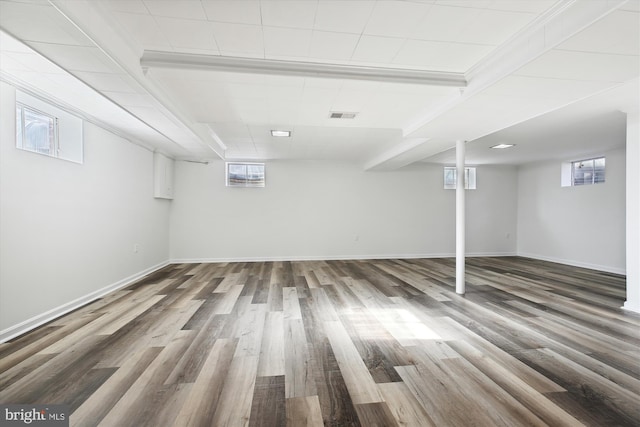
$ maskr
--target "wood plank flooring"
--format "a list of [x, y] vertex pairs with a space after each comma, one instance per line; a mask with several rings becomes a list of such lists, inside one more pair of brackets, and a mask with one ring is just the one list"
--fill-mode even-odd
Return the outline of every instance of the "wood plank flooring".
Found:
[[63, 403], [71, 406], [71, 426], [498, 426], [640, 426], [640, 316], [620, 310], [625, 297], [625, 278], [621, 276], [517, 257], [468, 259], [467, 295], [455, 295], [454, 259], [229, 263], [170, 265], [130, 286], [0, 346], [0, 403]]

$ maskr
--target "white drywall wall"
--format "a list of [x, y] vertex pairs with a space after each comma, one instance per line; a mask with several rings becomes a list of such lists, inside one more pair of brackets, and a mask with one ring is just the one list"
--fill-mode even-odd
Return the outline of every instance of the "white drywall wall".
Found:
[[626, 149], [627, 157], [626, 162], [627, 166], [626, 211], [626, 234], [627, 238], [626, 245], [627, 277], [627, 296], [624, 308], [640, 313], [640, 170], [638, 166], [640, 162], [640, 112], [634, 111], [627, 114], [627, 134]]
[[[321, 259], [344, 258], [438, 256], [452, 256], [455, 251], [455, 191], [443, 189], [443, 170], [441, 165], [418, 164], [393, 172], [365, 172], [358, 166], [345, 163], [310, 161], [273, 161], [266, 164], [266, 188], [225, 188], [224, 163], [220, 161], [207, 165], [176, 161], [175, 178], [175, 194], [171, 215], [171, 240], [172, 260]], [[516, 210], [516, 169], [509, 167], [478, 167], [478, 190], [469, 191], [467, 207], [468, 254], [515, 254]]]
[[[169, 201], [153, 199], [153, 154], [89, 123], [84, 124], [84, 164], [78, 164], [16, 149], [15, 144], [15, 89], [11, 86], [1, 82], [0, 116], [0, 339], [20, 329], [17, 325], [28, 327], [67, 308], [89, 296], [166, 262], [169, 256]], [[138, 253], [133, 252], [137, 243]]]
[[[517, 246], [519, 255], [607, 271], [621, 273], [625, 273], [625, 153], [623, 149], [602, 153], [606, 158], [606, 182], [601, 184], [570, 187], [561, 187], [561, 161], [547, 161], [520, 166], [518, 174], [518, 225]], [[568, 161], [581, 159], [565, 159]]]

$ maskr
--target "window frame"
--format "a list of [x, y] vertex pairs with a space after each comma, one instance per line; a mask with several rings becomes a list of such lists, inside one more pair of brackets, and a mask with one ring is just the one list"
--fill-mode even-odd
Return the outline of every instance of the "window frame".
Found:
[[[606, 182], [606, 157], [600, 156], [570, 162], [570, 166], [571, 178], [570, 183], [572, 187], [577, 186], [593, 185], [597, 184], [601, 184]], [[576, 170], [576, 165], [581, 164], [580, 168], [584, 167], [582, 165], [587, 162], [592, 162], [591, 169], [591, 177], [590, 181], [585, 181], [583, 176], [580, 183], [577, 181]], [[596, 161], [601, 160], [603, 161], [603, 165], [601, 174], [597, 172], [596, 167]], [[600, 175], [602, 179], [598, 179]]]
[[[16, 114], [16, 148], [21, 150], [56, 158], [60, 158], [59, 118], [52, 114], [43, 111], [32, 106], [16, 100], [15, 106]], [[51, 134], [53, 141], [48, 145], [52, 146], [49, 150], [49, 152], [40, 151], [36, 149], [31, 149], [25, 144], [26, 140], [26, 127], [25, 112], [40, 116], [51, 121], [53, 125], [53, 131]]]
[[[225, 184], [227, 187], [244, 188], [264, 188], [266, 185], [266, 165], [262, 162], [253, 162], [232, 161], [228, 162], [225, 162]], [[244, 180], [231, 180], [230, 167], [234, 166], [243, 166], [247, 169], [244, 174]], [[248, 169], [249, 166], [258, 166], [262, 168], [261, 179], [257, 180], [251, 180], [249, 176]]]
[[[457, 187], [457, 167], [453, 166], [444, 166], [443, 170], [444, 174], [443, 177], [445, 190], [455, 190]], [[477, 189], [477, 168], [474, 166], [465, 166], [464, 186], [465, 190], [473, 190]], [[447, 184], [447, 172], [450, 172], [453, 171], [453, 184]]]

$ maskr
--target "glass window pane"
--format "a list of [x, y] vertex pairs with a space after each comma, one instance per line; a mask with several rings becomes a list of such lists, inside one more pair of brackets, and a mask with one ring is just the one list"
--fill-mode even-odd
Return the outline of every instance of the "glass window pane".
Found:
[[264, 185], [264, 165], [249, 164], [247, 167], [247, 184], [254, 186]]
[[16, 146], [22, 149], [55, 157], [57, 157], [57, 122], [55, 117], [18, 105], [16, 108]]
[[476, 189], [476, 168], [474, 167], [470, 167], [465, 169], [465, 188], [468, 189]]
[[605, 158], [597, 158], [599, 159], [594, 159], [594, 183], [601, 183], [605, 182]]
[[227, 185], [243, 185], [246, 181], [246, 166], [239, 164], [228, 164], [228, 170]]
[[227, 173], [226, 182], [227, 186], [246, 187], [265, 187], [265, 169], [264, 164], [256, 163], [227, 163]]
[[51, 155], [55, 155], [54, 133], [54, 122], [53, 118], [49, 117], [28, 109], [24, 109], [24, 144], [26, 149], [43, 154]]
[[[457, 189], [457, 169], [454, 167], [444, 167], [444, 189]], [[464, 182], [465, 182], [464, 187], [466, 189], [476, 189], [476, 167], [465, 167]]]
[[583, 185], [588, 185], [597, 183], [601, 183], [605, 181], [605, 158], [595, 158], [597, 159], [592, 159], [577, 161], [572, 163], [572, 185], [576, 186]]
[[452, 167], [445, 167], [444, 170], [444, 188], [447, 189], [455, 189], [456, 187], [456, 175], [457, 177], [456, 169]]

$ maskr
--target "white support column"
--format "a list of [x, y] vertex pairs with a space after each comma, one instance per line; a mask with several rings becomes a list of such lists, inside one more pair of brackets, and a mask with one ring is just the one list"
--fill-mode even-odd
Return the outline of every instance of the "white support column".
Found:
[[457, 172], [456, 195], [456, 293], [461, 294], [465, 294], [465, 190], [464, 186], [465, 164], [465, 141], [456, 141], [456, 168]]
[[637, 110], [627, 113], [626, 172], [626, 296], [626, 300], [623, 307], [628, 310], [640, 313], [640, 173], [637, 168], [640, 161], [640, 114]]

